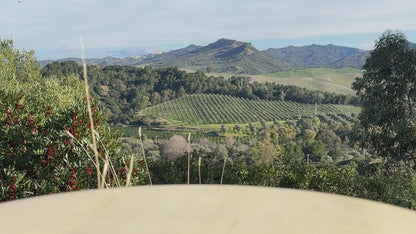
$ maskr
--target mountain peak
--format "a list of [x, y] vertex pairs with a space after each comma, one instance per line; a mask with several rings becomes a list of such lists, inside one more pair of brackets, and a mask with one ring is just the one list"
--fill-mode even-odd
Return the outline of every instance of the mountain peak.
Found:
[[232, 39], [223, 38], [219, 39], [215, 42], [211, 44], [213, 44], [217, 43], [222, 44], [231, 44], [235, 42], [237, 42], [237, 41], [233, 39]]
[[213, 71], [221, 73], [223, 72], [237, 74], [254, 74], [269, 73], [287, 69], [289, 68], [288, 64], [279, 61], [258, 50], [249, 43], [223, 38], [222, 38], [206, 46], [199, 46], [191, 45], [181, 49], [168, 52], [161, 55], [149, 57], [140, 63], [151, 64], [162, 67], [166, 66], [191, 67], [194, 69], [205, 71], [207, 67], [213, 68]]
[[244, 42], [240, 42], [235, 40], [223, 38], [218, 40], [217, 41], [210, 44], [207, 47], [211, 49], [216, 49], [224, 47], [236, 47], [241, 45], [245, 43]]

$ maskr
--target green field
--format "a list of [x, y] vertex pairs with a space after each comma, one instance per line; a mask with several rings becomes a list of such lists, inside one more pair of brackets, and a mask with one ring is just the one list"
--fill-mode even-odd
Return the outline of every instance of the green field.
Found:
[[[223, 95], [216, 95], [198, 94], [183, 97], [172, 101], [147, 108], [139, 113], [142, 116], [149, 117], [156, 116], [160, 119], [163, 119], [165, 125], [180, 126], [196, 126], [218, 124], [233, 124], [265, 121], [284, 120], [288, 120], [295, 119], [300, 116], [315, 116], [315, 105], [299, 103], [288, 101], [279, 101], [253, 100]], [[353, 113], [359, 113], [361, 108], [348, 105], [322, 104], [318, 104], [316, 107], [317, 114], [326, 115], [335, 114], [343, 114], [349, 116]]]
[[357, 69], [353, 68], [335, 69], [321, 68], [307, 68], [305, 69], [296, 69], [292, 70], [260, 75], [251, 76], [252, 81], [263, 82], [275, 82], [284, 85], [291, 85], [303, 87], [308, 89], [339, 93], [346, 94], [354, 94], [354, 92], [351, 88], [351, 84], [356, 77], [362, 77], [362, 70]]

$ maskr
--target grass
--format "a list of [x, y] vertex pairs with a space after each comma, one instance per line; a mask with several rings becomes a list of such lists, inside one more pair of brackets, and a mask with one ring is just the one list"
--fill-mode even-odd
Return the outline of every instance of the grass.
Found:
[[[105, 178], [105, 174], [104, 172], [106, 171], [104, 168], [103, 172], [102, 178], [101, 179], [100, 172], [100, 168], [99, 155], [97, 147], [96, 139], [95, 135], [94, 122], [92, 116], [92, 112], [91, 108], [89, 88], [87, 74], [87, 66], [85, 60], [84, 49], [84, 45], [81, 37], [81, 41], [82, 57], [81, 55], [83, 71], [84, 85], [86, 97], [88, 114], [89, 119], [90, 123], [91, 136], [93, 145], [92, 150], [93, 148], [95, 158], [94, 159], [96, 167], [97, 173], [97, 175], [98, 189], [102, 189], [104, 186]], [[107, 160], [106, 163], [108, 162]]]
[[344, 75], [357, 74], [361, 74], [361, 70], [354, 68], [335, 69], [325, 68], [306, 68], [304, 69], [296, 69], [285, 71], [278, 72], [274, 73], [264, 74], [267, 76], [278, 78], [302, 77], [306, 77], [315, 78], [330, 75]]
[[[88, 111], [89, 123], [90, 121], [89, 129], [91, 132], [92, 145], [90, 146], [94, 153], [94, 164], [96, 168], [97, 174], [97, 188], [99, 189], [108, 188], [106, 181], [108, 170], [112, 173], [113, 177], [117, 182], [116, 185], [120, 188], [120, 184], [118, 180], [117, 175], [110, 158], [109, 159], [108, 153], [105, 154], [104, 165], [102, 169], [100, 167], [100, 157], [102, 160], [102, 156], [99, 153], [97, 144], [96, 137], [99, 136], [94, 127], [94, 121], [92, 116], [91, 101], [89, 90], [87, 70], [87, 66], [85, 60], [84, 49], [84, 45], [81, 36], [80, 41], [82, 53], [81, 58], [82, 62], [84, 85], [86, 100], [86, 106]], [[128, 170], [126, 181], [126, 187], [130, 186], [130, 182], [133, 170], [135, 158], [133, 153], [130, 158], [130, 162], [129, 165], [125, 165]], [[147, 172], [149, 179], [150, 185], [152, 185], [152, 182], [143, 146], [143, 142], [141, 136], [141, 128], [139, 128], [139, 139], [141, 144], [142, 154], [144, 159]], [[103, 145], [104, 152], [108, 152], [107, 151], [106, 147]], [[66, 133], [70, 134], [73, 139], [77, 139], [68, 132]], [[87, 152], [87, 155], [91, 158]]]
[[[257, 75], [240, 74], [240, 76], [246, 76], [251, 78], [251, 82], [256, 81], [260, 83], [269, 82], [273, 82], [284, 85], [290, 85], [302, 87], [309, 89], [330, 92], [334, 92], [342, 94], [355, 95], [355, 93], [351, 88], [351, 84], [356, 77], [362, 77], [362, 70], [354, 68], [333, 69], [327, 68], [307, 68], [303, 69], [296, 69], [267, 74]], [[229, 73], [207, 73], [207, 75], [218, 76], [229, 78], [236, 75]], [[195, 71], [188, 68], [183, 70], [191, 72]]]

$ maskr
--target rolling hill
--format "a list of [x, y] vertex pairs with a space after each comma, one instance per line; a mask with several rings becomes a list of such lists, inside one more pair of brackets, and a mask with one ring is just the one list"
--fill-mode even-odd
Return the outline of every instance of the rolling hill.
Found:
[[251, 76], [251, 80], [262, 83], [267, 82], [273, 82], [284, 85], [292, 85], [306, 88], [312, 90], [317, 90], [329, 92], [333, 92], [350, 95], [355, 95], [355, 91], [351, 90], [351, 84], [356, 77], [362, 77], [362, 70], [360, 69], [348, 67], [350, 68], [339, 68], [335, 69], [331, 68], [303, 68], [293, 69], [289, 71], [284, 71], [273, 73]]

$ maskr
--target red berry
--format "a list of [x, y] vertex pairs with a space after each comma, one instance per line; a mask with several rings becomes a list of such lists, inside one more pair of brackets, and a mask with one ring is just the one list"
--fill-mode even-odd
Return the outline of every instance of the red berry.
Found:
[[91, 175], [89, 176], [93, 175], [93, 170], [89, 167], [87, 170], [87, 174]]

